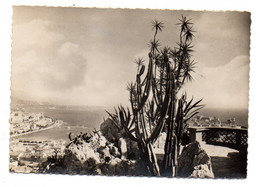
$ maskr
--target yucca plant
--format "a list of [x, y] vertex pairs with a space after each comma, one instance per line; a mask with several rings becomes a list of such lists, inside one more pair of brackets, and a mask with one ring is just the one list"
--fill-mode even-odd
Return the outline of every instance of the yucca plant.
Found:
[[[130, 94], [131, 112], [129, 108], [125, 109], [124, 107], [120, 106], [115, 110], [115, 114], [108, 113], [115, 125], [125, 130], [128, 137], [137, 142], [140, 152], [140, 156], [151, 175], [155, 175], [159, 176], [161, 172], [165, 175], [177, 176], [178, 167], [178, 160], [182, 137], [186, 126], [186, 122], [199, 112], [202, 106], [198, 104], [202, 101], [200, 100], [192, 104], [193, 100], [187, 101], [186, 92], [178, 99], [178, 93], [185, 83], [192, 80], [191, 74], [194, 70], [196, 64], [191, 59], [192, 46], [191, 44], [193, 36], [192, 23], [187, 18], [182, 16], [179, 25], [181, 26], [180, 35], [180, 40], [175, 48], [166, 47], [160, 48], [160, 43], [157, 37], [158, 32], [164, 28], [164, 24], [156, 20], [153, 23], [154, 35], [149, 44], [150, 50], [148, 54], [149, 59], [147, 72], [144, 78], [142, 79], [145, 69], [144, 60], [140, 58], [136, 60], [137, 68], [137, 73], [135, 82], [128, 84], [127, 88]], [[153, 149], [152, 145], [157, 139], [165, 127], [167, 134], [165, 145], [165, 151], [163, 165], [159, 168]]]

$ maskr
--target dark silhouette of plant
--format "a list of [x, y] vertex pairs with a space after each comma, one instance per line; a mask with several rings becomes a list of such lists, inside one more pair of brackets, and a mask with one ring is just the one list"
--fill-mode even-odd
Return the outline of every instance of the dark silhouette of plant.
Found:
[[[154, 38], [149, 42], [150, 51], [148, 55], [149, 59], [147, 72], [144, 78], [140, 78], [144, 75], [145, 69], [144, 60], [140, 58], [136, 60], [137, 68], [137, 73], [135, 82], [128, 83], [127, 89], [130, 93], [131, 113], [129, 108], [125, 109], [122, 105], [115, 109], [115, 114], [108, 113], [115, 125], [125, 130], [128, 137], [137, 142], [142, 160], [150, 174], [158, 176], [162, 175], [177, 176], [178, 166], [178, 160], [180, 149], [182, 142], [182, 137], [186, 127], [186, 122], [198, 113], [203, 106], [199, 104], [201, 100], [193, 103], [193, 99], [187, 101], [186, 93], [181, 95], [178, 99], [178, 93], [185, 83], [192, 80], [191, 74], [194, 70], [196, 64], [191, 60], [193, 48], [192, 44], [193, 35], [192, 22], [183, 16], [178, 24], [181, 28], [179, 36], [180, 40], [174, 48], [167, 47], [159, 48], [161, 45], [157, 37], [158, 31], [162, 31], [164, 24], [156, 20], [152, 23], [154, 32]], [[165, 151], [163, 163], [160, 170], [152, 146], [159, 136], [165, 127], [167, 134], [165, 145]]]
[[[68, 137], [70, 141], [66, 146], [67, 149], [71, 144], [80, 145], [78, 144], [83, 144], [85, 141], [85, 143], [89, 143], [89, 141], [93, 136], [93, 135], [87, 132], [86, 133], [82, 133], [82, 132], [78, 135], [73, 138], [72, 139], [71, 133], [72, 135], [71, 131], [68, 136]], [[93, 133], [96, 133], [96, 129], [94, 129]]]

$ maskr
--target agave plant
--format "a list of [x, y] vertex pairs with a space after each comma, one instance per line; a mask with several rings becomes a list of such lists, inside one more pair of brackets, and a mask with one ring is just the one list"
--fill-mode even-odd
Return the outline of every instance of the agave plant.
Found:
[[[160, 43], [157, 37], [158, 31], [162, 31], [164, 24], [156, 20], [153, 22], [154, 36], [149, 45], [150, 49], [148, 54], [149, 60], [146, 75], [142, 80], [145, 70], [144, 60], [140, 58], [136, 60], [137, 68], [136, 81], [128, 84], [127, 89], [130, 94], [131, 109], [120, 106], [115, 109], [115, 114], [108, 113], [115, 125], [124, 130], [130, 139], [137, 142], [140, 152], [140, 156], [151, 175], [161, 176], [161, 174], [166, 175], [177, 176], [177, 171], [179, 152], [182, 141], [182, 137], [186, 127], [186, 122], [198, 113], [203, 106], [200, 105], [201, 99], [193, 104], [193, 99], [187, 101], [186, 92], [178, 99], [178, 93], [185, 83], [192, 80], [191, 74], [194, 70], [195, 64], [191, 58], [191, 54], [193, 46], [191, 44], [193, 37], [192, 23], [186, 17], [182, 16], [179, 25], [181, 26], [180, 35], [180, 40], [175, 48], [166, 47], [160, 48]], [[158, 165], [156, 156], [154, 153], [152, 145], [157, 139], [164, 128], [167, 134], [165, 145], [165, 151], [163, 164], [160, 168]]]

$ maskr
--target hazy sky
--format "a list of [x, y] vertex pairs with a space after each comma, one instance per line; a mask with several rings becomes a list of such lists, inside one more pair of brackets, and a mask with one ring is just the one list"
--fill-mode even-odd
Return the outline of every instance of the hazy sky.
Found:
[[204, 98], [204, 102], [208, 107], [219, 108], [247, 108], [248, 102], [249, 59], [250, 31], [250, 14], [243, 12], [203, 12], [185, 11], [109, 9], [25, 7], [14, 7], [13, 11], [12, 76], [11, 90], [14, 96], [25, 99], [51, 102], [59, 104], [111, 106], [119, 104], [125, 105], [129, 102], [126, 87], [127, 82], [135, 80], [136, 66], [133, 62], [138, 56], [147, 59], [148, 48], [147, 44], [153, 36], [151, 25], [152, 20], [157, 19], [165, 23], [165, 29], [158, 36], [163, 46], [174, 46], [178, 39], [179, 28], [176, 24], [182, 14], [193, 20], [195, 33], [193, 58], [197, 61], [196, 73], [193, 74], [194, 80], [191, 84], [186, 84], [185, 89], [190, 96], [194, 95], [197, 99]]

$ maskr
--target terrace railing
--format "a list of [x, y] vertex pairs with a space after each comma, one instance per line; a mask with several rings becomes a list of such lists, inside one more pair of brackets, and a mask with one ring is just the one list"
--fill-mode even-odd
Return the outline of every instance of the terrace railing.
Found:
[[196, 133], [201, 132], [202, 132], [202, 141], [205, 141], [207, 144], [218, 145], [233, 148], [239, 150], [246, 149], [248, 145], [248, 131], [249, 130], [240, 128], [224, 127], [191, 127], [187, 130], [189, 130], [190, 136], [190, 142], [191, 142], [196, 140]]

